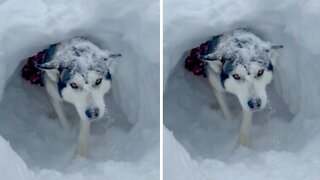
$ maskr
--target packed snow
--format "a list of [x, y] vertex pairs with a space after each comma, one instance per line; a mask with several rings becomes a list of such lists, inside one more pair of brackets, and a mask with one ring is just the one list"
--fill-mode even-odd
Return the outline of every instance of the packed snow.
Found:
[[[304, 1], [300, 0], [271, 1], [251, 0], [220, 0], [212, 1], [172, 0], [164, 2], [164, 123], [165, 127], [164, 136], [164, 179], [185, 180], [226, 180], [230, 179], [245, 180], [251, 179], [256, 180], [273, 179], [282, 180], [293, 179], [316, 180], [320, 178], [319, 170], [320, 166], [320, 108], [320, 84], [318, 80], [318, 73], [320, 66], [320, 38], [318, 38], [320, 15], [320, 2], [315, 0]], [[269, 103], [263, 111], [254, 114], [251, 132], [252, 142], [250, 147], [237, 147], [237, 140], [241, 117], [240, 103], [230, 105], [236, 117], [230, 122], [225, 121], [212, 93], [207, 79], [194, 75], [183, 68], [185, 58], [190, 50], [216, 35], [233, 30], [238, 28], [246, 28], [258, 33], [262, 38], [275, 44], [284, 46], [275, 67], [274, 79], [267, 89]], [[236, 98], [231, 95], [226, 99], [230, 102], [237, 102]]]
[[[60, 0], [51, 1], [35, 0], [26, 2], [21, 0], [0, 0], [0, 59], [1, 63], [0, 72], [1, 79], [0, 84], [0, 155], [1, 179], [33, 180], [38, 179], [95, 180], [99, 179], [126, 180], [148, 180], [159, 179], [159, 16], [159, 1], [141, 0], [130, 1], [122, 0], [97, 0], [93, 1], [77, 0], [64, 1]], [[75, 110], [73, 106], [67, 106], [67, 114], [72, 120], [73, 127], [70, 133], [65, 133], [54, 115], [53, 110], [43, 87], [33, 85], [22, 79], [20, 73], [26, 58], [32, 56], [52, 44], [78, 36], [85, 36], [111, 52], [121, 53], [122, 57], [118, 59], [118, 63], [113, 74], [113, 84], [112, 91], [105, 97], [108, 113], [101, 121], [93, 123], [89, 140], [90, 152], [89, 158], [75, 157], [73, 153], [75, 147], [79, 124]]]

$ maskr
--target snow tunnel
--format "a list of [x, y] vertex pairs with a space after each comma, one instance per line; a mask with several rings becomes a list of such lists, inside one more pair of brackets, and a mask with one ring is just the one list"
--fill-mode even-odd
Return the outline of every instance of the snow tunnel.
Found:
[[[251, 179], [267, 179], [271, 177], [282, 179], [304, 176], [296, 173], [278, 172], [279, 167], [292, 172], [299, 169], [299, 163], [310, 162], [303, 170], [317, 167], [319, 148], [318, 144], [320, 135], [319, 110], [319, 86], [317, 73], [319, 69], [319, 49], [315, 48], [320, 42], [312, 37], [317, 31], [314, 21], [320, 14], [314, 11], [317, 2], [300, 3], [296, 1], [279, 3], [275, 1], [270, 2], [254, 1], [234, 1], [230, 0], [211, 3], [207, 1], [202, 2], [184, 1], [184, 6], [177, 1], [164, 3], [164, 124], [164, 178], [169, 179], [223, 179]], [[184, 61], [190, 50], [205, 42], [212, 37], [238, 28], [248, 28], [255, 32], [264, 39], [277, 44], [281, 44], [285, 47], [282, 52], [275, 67], [273, 82], [267, 88], [269, 102], [266, 108], [262, 111], [255, 113], [253, 117], [253, 125], [251, 129], [251, 148], [237, 148], [237, 141], [241, 119], [241, 111], [240, 104], [234, 103], [239, 101], [232, 95], [228, 95], [227, 99], [235, 117], [230, 124], [225, 121], [206, 78], [196, 76], [184, 69]], [[309, 161], [312, 156], [314, 161]]]
[[[0, 73], [1, 77], [0, 86], [1, 99], [0, 104], [0, 150], [2, 173], [1, 178], [6, 179], [111, 179], [159, 179], [159, 173], [159, 47], [159, 1], [149, 1], [130, 2], [122, 1], [55, 1], [51, 2], [39, 1], [31, 1], [26, 4], [19, 0], [13, 1], [1, 1], [0, 8], [1, 19], [0, 42], [1, 46], [0, 55]], [[75, 158], [73, 154], [79, 125], [75, 110], [72, 106], [67, 106], [67, 115], [72, 121], [73, 126], [71, 132], [66, 134], [55, 117], [51, 117], [53, 110], [43, 87], [33, 85], [21, 78], [21, 68], [26, 63], [26, 59], [54, 43], [69, 39], [76, 36], [85, 36], [103, 48], [123, 54], [117, 65], [113, 80], [112, 90], [105, 98], [108, 113], [102, 120], [93, 123], [89, 140], [90, 152], [90, 158]], [[6, 20], [10, 17], [10, 22]]]

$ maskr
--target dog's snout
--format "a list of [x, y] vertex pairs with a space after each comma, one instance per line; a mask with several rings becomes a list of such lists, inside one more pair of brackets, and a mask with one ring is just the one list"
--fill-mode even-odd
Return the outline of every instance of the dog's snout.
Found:
[[262, 102], [260, 98], [253, 98], [249, 100], [248, 103], [249, 108], [253, 110], [255, 109], [259, 109], [261, 106]]
[[88, 108], [85, 112], [88, 118], [90, 119], [94, 119], [98, 117], [99, 115], [99, 109], [96, 107], [90, 107], [92, 108]]

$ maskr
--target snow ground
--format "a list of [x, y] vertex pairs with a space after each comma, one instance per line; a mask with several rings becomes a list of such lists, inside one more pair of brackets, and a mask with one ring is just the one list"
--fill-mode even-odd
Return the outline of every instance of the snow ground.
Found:
[[[275, 179], [283, 180], [292, 179], [306, 179], [315, 180], [320, 178], [320, 144], [320, 113], [318, 109], [320, 102], [320, 85], [318, 78], [320, 52], [319, 48], [320, 40], [317, 36], [319, 27], [320, 15], [319, 9], [320, 3], [314, 0], [304, 1], [298, 0], [272, 1], [246, 0], [206, 0], [202, 1], [182, 0], [164, 1], [164, 82], [165, 86], [164, 103], [164, 122], [165, 126], [164, 137], [164, 178], [179, 180], [207, 180], [250, 179], [254, 180]], [[281, 44], [285, 47], [275, 68], [274, 80], [268, 87], [268, 96], [270, 101], [266, 109], [254, 115], [254, 120], [252, 130], [252, 148], [237, 148], [236, 143], [241, 117], [239, 104], [232, 104], [236, 118], [230, 123], [225, 122], [210, 90], [208, 82], [204, 79], [193, 75], [183, 69], [183, 61], [188, 51], [206, 40], [210, 37], [232, 29], [245, 27], [250, 28], [265, 38], [276, 44]], [[234, 96], [230, 96], [227, 101], [232, 102], [236, 101]]]
[[[146, 180], [159, 179], [159, 55], [159, 2], [146, 0], [125, 1], [111, 0], [106, 1], [100, 0], [90, 1], [80, 0], [72, 0], [68, 1], [58, 0], [50, 1], [34, 0], [26, 2], [21, 0], [1, 0], [0, 5], [0, 59], [1, 63], [0, 72], [1, 79], [0, 84], [0, 155], [1, 179], [20, 179], [24, 180], [45, 179], [65, 179], [72, 180], [91, 179], [134, 180], [132, 179]], [[70, 133], [64, 133], [57, 120], [52, 117], [52, 109], [43, 88], [31, 85], [20, 77], [20, 71], [24, 59], [43, 49], [50, 44], [81, 35], [88, 37], [100, 45], [112, 51], [123, 55], [118, 64], [114, 79], [113, 91], [106, 96], [108, 114], [103, 120], [94, 123], [90, 140], [90, 158], [74, 158], [73, 154], [78, 128], [78, 121], [74, 118], [72, 122], [74, 127]], [[68, 116], [73, 117], [75, 113], [73, 107], [69, 106]]]

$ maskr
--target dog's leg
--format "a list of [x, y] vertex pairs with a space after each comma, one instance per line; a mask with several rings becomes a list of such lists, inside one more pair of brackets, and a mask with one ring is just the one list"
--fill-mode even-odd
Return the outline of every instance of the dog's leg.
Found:
[[76, 146], [75, 153], [76, 155], [85, 156], [85, 158], [88, 154], [88, 140], [90, 132], [90, 122], [85, 120], [80, 120], [80, 130], [78, 138], [78, 141]]
[[223, 91], [222, 91], [218, 88], [217, 87], [221, 86], [220, 79], [219, 81], [217, 73], [213, 72], [214, 71], [209, 71], [209, 75], [208, 78], [211, 85], [212, 90], [216, 98], [224, 116], [224, 117], [227, 121], [231, 121], [232, 117], [232, 115], [226, 101], [225, 95]]
[[63, 102], [58, 100], [54, 100], [53, 98], [50, 98], [50, 100], [58, 117], [58, 118], [60, 121], [62, 126], [67, 133], [70, 129], [70, 125], [67, 120], [67, 119], [63, 110]]
[[53, 106], [54, 110], [60, 121], [62, 126], [66, 132], [68, 132], [70, 128], [70, 126], [68, 122], [64, 112], [63, 109], [63, 103], [60, 99], [59, 94], [58, 94], [56, 86], [55, 87], [56, 82], [52, 81], [46, 74], [44, 81], [45, 81], [45, 85], [47, 92], [49, 96], [49, 98]]
[[218, 90], [213, 89], [214, 94], [216, 98], [223, 113], [224, 117], [227, 121], [231, 121], [232, 117], [232, 115], [228, 106], [226, 102], [225, 96], [224, 92], [216, 91]]
[[243, 110], [243, 116], [242, 123], [240, 129], [238, 144], [238, 145], [249, 146], [250, 142], [250, 130], [252, 118], [252, 112], [247, 111]]

